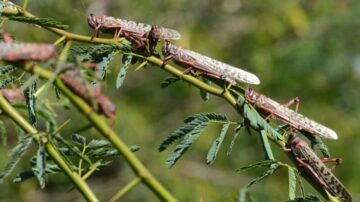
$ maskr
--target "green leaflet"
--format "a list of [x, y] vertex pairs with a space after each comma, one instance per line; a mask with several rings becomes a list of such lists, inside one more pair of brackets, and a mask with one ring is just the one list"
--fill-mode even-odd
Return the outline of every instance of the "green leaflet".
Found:
[[17, 78], [15, 76], [11, 76], [11, 77], [3, 79], [4, 80], [0, 80], [0, 89], [5, 88], [10, 85], [15, 81], [16, 81]]
[[61, 29], [68, 29], [69, 25], [65, 25], [53, 19], [49, 18], [41, 18], [35, 17], [37, 18], [32, 17], [16, 16], [9, 16], [8, 19], [10, 20], [22, 22], [38, 25], [42, 27], [49, 27]]
[[235, 142], [239, 135], [241, 130], [243, 127], [243, 125], [244, 127], [243, 122], [236, 131], [237, 131], [234, 135], [232, 139], [228, 150], [227, 153], [228, 157], [230, 155], [232, 151], [235, 144]]
[[268, 176], [274, 173], [280, 166], [278, 163], [273, 163], [275, 164], [271, 164], [268, 170], [266, 171], [260, 176], [251, 181], [247, 186], [248, 187], [250, 187], [256, 184], [261, 181]]
[[31, 86], [27, 89], [25, 91], [26, 103], [27, 103], [29, 118], [29, 123], [33, 125], [34, 126], [37, 120], [36, 113], [36, 99], [34, 95], [37, 89], [37, 83], [34, 81]]
[[43, 189], [45, 187], [46, 177], [46, 155], [44, 146], [41, 142], [39, 145], [38, 151], [36, 157], [36, 164], [35, 168], [37, 169], [33, 170], [33, 171], [35, 175], [36, 176], [40, 186]]
[[71, 140], [72, 142], [81, 146], [84, 146], [86, 143], [86, 137], [82, 136], [78, 134], [72, 134], [71, 136]]
[[227, 132], [230, 125], [231, 124], [224, 124], [222, 128], [221, 132], [219, 136], [213, 143], [207, 155], [207, 164], [211, 164], [214, 163], [215, 160], [218, 152], [226, 135]]
[[246, 103], [243, 105], [243, 109], [244, 117], [248, 119], [251, 125], [253, 125], [256, 129], [261, 130], [263, 130], [262, 129], [266, 131], [270, 137], [277, 141], [283, 141], [284, 139], [284, 137], [280, 134], [267, 123], [257, 112], [252, 106]]
[[109, 63], [111, 62], [113, 58], [118, 52], [122, 50], [121, 48], [115, 45], [107, 45], [101, 44], [103, 45], [87, 46], [75, 46], [70, 49], [72, 53], [81, 56], [81, 60], [84, 61], [88, 61], [96, 63], [101, 73], [100, 74], [100, 79], [104, 79], [105, 76], [108, 68]]
[[201, 114], [197, 114], [190, 116], [184, 120], [184, 125], [177, 129], [168, 136], [161, 144], [158, 149], [160, 152], [164, 150], [175, 141], [183, 137], [194, 129], [195, 127], [203, 122], [213, 121], [228, 122], [228, 118], [224, 115], [213, 113], [199, 113]]
[[161, 144], [158, 149], [160, 152], [166, 149], [175, 141], [183, 137], [187, 134], [191, 132], [198, 125], [208, 121], [209, 120], [205, 117], [200, 116], [195, 119], [191, 120], [193, 121], [188, 122], [179, 128], [177, 129], [166, 138]]
[[260, 137], [261, 141], [265, 154], [266, 159], [270, 160], [274, 160], [274, 157], [268, 140], [267, 133], [266, 131], [262, 130], [260, 132]]
[[10, 65], [7, 65], [0, 67], [0, 75], [6, 74], [12, 72], [16, 69], [14, 66]]
[[161, 82], [161, 87], [164, 88], [165, 88], [180, 80], [180, 78], [178, 77], [169, 77], [165, 78], [165, 80]]
[[22, 138], [19, 143], [11, 152], [10, 156], [10, 160], [3, 170], [0, 175], [0, 183], [4, 182], [3, 181], [12, 171], [30, 146], [32, 142], [33, 138], [30, 136], [26, 136]]
[[123, 58], [123, 66], [121, 67], [117, 77], [116, 84], [116, 88], [120, 88], [123, 84], [127, 73], [128, 68], [129, 68], [131, 63], [132, 57], [131, 55], [124, 55]]
[[273, 164], [277, 163], [277, 161], [271, 160], [265, 160], [263, 161], [258, 162], [251, 164], [247, 165], [239, 168], [237, 171], [241, 171], [239, 170], [245, 171], [252, 168], [257, 168], [265, 166], [269, 166]]
[[7, 144], [7, 134], [6, 127], [3, 121], [0, 120], [0, 139], [2, 143], [3, 146], [6, 146]]
[[167, 159], [166, 162], [166, 163], [168, 167], [172, 167], [176, 162], [192, 144], [196, 141], [208, 124], [208, 121], [204, 121], [206, 122], [199, 122], [199, 124], [194, 127], [190, 132], [185, 135], [182, 141], [178, 144], [174, 150]]
[[330, 153], [329, 150], [320, 137], [318, 136], [313, 135], [304, 133], [306, 137], [310, 140], [311, 144], [311, 147], [314, 151], [317, 147], [318, 148], [324, 157], [328, 158], [330, 157]]
[[296, 172], [293, 168], [289, 167], [288, 166], [288, 171], [289, 187], [289, 198], [290, 200], [294, 200], [296, 196], [296, 189], [297, 179]]
[[[37, 167], [32, 167], [32, 170], [25, 171], [18, 174], [16, 176], [13, 180], [14, 183], [20, 183], [35, 176], [35, 172], [39, 172], [38, 171]], [[46, 163], [46, 171], [45, 169], [46, 174], [53, 174], [58, 173], [62, 171], [62, 169], [61, 169], [55, 164], [50, 163]]]

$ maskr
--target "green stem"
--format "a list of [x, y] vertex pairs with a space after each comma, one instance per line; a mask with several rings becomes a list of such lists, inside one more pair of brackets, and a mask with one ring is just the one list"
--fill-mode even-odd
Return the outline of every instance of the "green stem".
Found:
[[132, 189], [139, 183], [141, 182], [141, 178], [135, 178], [124, 187], [120, 190], [112, 197], [111, 198], [109, 201], [110, 202], [114, 202], [118, 200]]
[[[99, 201], [96, 196], [92, 191], [85, 181], [81, 179], [82, 178], [70, 169], [57, 151], [52, 145], [51, 143], [47, 142], [45, 146], [47, 152], [57, 164], [66, 174], [74, 183], [75, 185], [78, 189], [88, 201], [95, 201], [93, 202]], [[0, 108], [18, 125], [25, 131], [30, 134], [36, 134], [39, 132], [34, 128], [33, 128], [31, 124], [26, 121], [12, 106], [8, 103], [1, 93], [0, 94]]]
[[[104, 137], [108, 139], [121, 154], [128, 163], [136, 175], [141, 178], [143, 183], [149, 187], [158, 197], [164, 201], [177, 201], [152, 175], [133, 153], [130, 151], [128, 146], [119, 138], [120, 136], [113, 131], [111, 127], [109, 127], [102, 117], [95, 113], [89, 105], [82, 99], [75, 94], [69, 89], [64, 85], [60, 78], [55, 79], [55, 85], [62, 91], [64, 95], [68, 97], [81, 112], [86, 115], [89, 120], [98, 130]], [[44, 79], [48, 79], [52, 78], [52, 72], [35, 65], [36, 66], [27, 66], [23, 67], [25, 70], [37, 75]]]

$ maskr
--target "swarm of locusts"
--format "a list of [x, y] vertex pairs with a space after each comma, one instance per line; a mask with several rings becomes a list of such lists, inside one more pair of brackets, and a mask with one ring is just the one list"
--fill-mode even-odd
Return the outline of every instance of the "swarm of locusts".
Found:
[[[177, 40], [181, 38], [181, 34], [175, 30], [127, 20], [106, 16], [98, 16], [91, 14], [87, 17], [88, 25], [95, 30], [91, 38], [98, 37], [100, 32], [113, 34], [115, 39], [124, 38], [132, 43], [133, 51], [139, 54], [143, 54], [145, 57], [155, 55], [156, 48], [159, 41], [163, 40], [162, 54], [165, 66], [167, 62], [171, 61], [186, 69], [183, 74], [190, 74], [194, 76], [202, 76], [219, 81], [224, 83], [224, 88], [231, 88], [239, 83], [246, 84], [245, 97], [247, 103], [253, 105], [266, 120], [275, 119], [291, 126], [291, 133], [288, 138], [286, 150], [290, 152], [298, 164], [298, 168], [310, 177], [331, 195], [338, 198], [343, 201], [352, 201], [351, 196], [344, 186], [335, 176], [332, 172], [323, 162], [334, 160], [328, 159], [321, 159], [317, 155], [306, 143], [298, 137], [295, 131], [332, 139], [338, 139], [337, 133], [331, 129], [299, 113], [298, 110], [299, 99], [297, 98], [284, 105], [279, 103], [249, 87], [250, 84], [255, 85], [260, 84], [260, 79], [255, 75], [247, 71], [219, 61], [191, 50], [183, 48], [172, 43], [171, 40]], [[0, 59], [7, 62], [18, 63], [45, 61], [56, 57], [57, 52], [55, 46], [51, 44], [44, 44], [13, 42], [7, 34], [3, 34], [4, 42], [0, 42]], [[98, 111], [114, 121], [116, 105], [111, 102], [109, 98], [101, 94], [99, 85], [89, 87], [81, 79], [75, 66], [72, 69], [63, 71], [59, 77], [68, 88], [88, 103], [96, 103]], [[0, 91], [10, 102], [20, 101], [24, 100], [22, 94], [17, 90], [4, 89]], [[298, 103], [295, 110], [288, 108], [291, 103]], [[341, 161], [336, 160], [337, 164]]]

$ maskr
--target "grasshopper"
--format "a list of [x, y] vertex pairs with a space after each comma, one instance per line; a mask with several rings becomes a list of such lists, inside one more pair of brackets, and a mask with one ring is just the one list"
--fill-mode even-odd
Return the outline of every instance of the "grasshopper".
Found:
[[[306, 117], [301, 114], [297, 113], [299, 100], [297, 97], [285, 105], [282, 105], [275, 101], [261, 94], [256, 92], [252, 88], [247, 88], [245, 92], [245, 98], [249, 103], [253, 104], [257, 108], [261, 110], [266, 114], [270, 114], [268, 118], [270, 117], [276, 119], [285, 123], [301, 131], [307, 132], [314, 135], [318, 135], [322, 137], [333, 139], [337, 139], [337, 133], [331, 129], [328, 128]], [[295, 111], [287, 107], [293, 103], [297, 103], [296, 109]]]
[[12, 89], [8, 88], [9, 89], [1, 89], [0, 92], [5, 98], [9, 103], [13, 104], [19, 102], [26, 102], [26, 99], [23, 91], [17, 88]]
[[49, 59], [55, 56], [56, 54], [56, 48], [53, 44], [35, 43], [31, 43], [13, 42], [11, 38], [7, 33], [3, 33], [3, 36], [4, 42], [0, 42], [0, 60], [2, 60], [10, 62], [17, 62], [40, 61], [44, 61]]
[[351, 202], [352, 198], [350, 194], [345, 187], [336, 177], [331, 171], [324, 163], [327, 162], [335, 162], [338, 164], [342, 161], [339, 159], [330, 159], [328, 158], [320, 159], [315, 153], [309, 146], [306, 142], [300, 139], [294, 131], [289, 136], [287, 145], [285, 151], [290, 151], [301, 169], [305, 170], [306, 173], [314, 179], [315, 179], [318, 184], [332, 195], [339, 198], [345, 202]]
[[101, 84], [97, 83], [90, 89], [84, 85], [84, 83], [75, 78], [79, 78], [79, 76], [74, 74], [77, 74], [78, 70], [69, 70], [65, 73], [60, 75], [60, 78], [65, 85], [73, 92], [80, 97], [89, 104], [91, 105], [94, 98], [97, 105], [99, 109], [99, 112], [103, 114], [107, 117], [111, 119], [112, 123], [111, 125], [114, 125], [115, 121], [115, 119], [116, 105], [111, 102], [109, 98], [102, 94], [101, 95], [100, 85]]
[[133, 21], [116, 18], [109, 16], [95, 16], [94, 14], [90, 14], [87, 19], [89, 26], [94, 29], [94, 33], [92, 37], [98, 36], [99, 31], [106, 33], [114, 34], [116, 38], [123, 36], [135, 45], [136, 49], [144, 49], [147, 44], [143, 41], [147, 41], [149, 44], [150, 53], [152, 53], [159, 39], [170, 40], [177, 40], [181, 38], [181, 34], [175, 30], [151, 25]]
[[201, 72], [207, 76], [216, 78], [227, 81], [231, 84], [235, 84], [238, 82], [257, 85], [261, 83], [257, 76], [253, 74], [243, 70], [229, 65], [187, 49], [172, 44], [168, 41], [166, 41], [162, 49], [162, 52], [165, 58], [164, 61], [172, 60], [176, 63], [187, 68], [189, 72], [194, 69]]

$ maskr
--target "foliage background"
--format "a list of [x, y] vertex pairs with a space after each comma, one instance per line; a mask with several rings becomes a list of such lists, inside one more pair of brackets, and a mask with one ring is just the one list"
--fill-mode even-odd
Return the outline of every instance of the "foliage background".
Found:
[[[104, 14], [173, 28], [179, 30], [183, 37], [178, 44], [256, 73], [263, 83], [255, 89], [283, 103], [298, 95], [301, 99], [300, 111], [304, 114], [338, 131], [339, 141], [325, 140], [333, 157], [342, 157], [344, 163], [336, 169], [335, 173], [349, 189], [356, 202], [359, 197], [360, 163], [358, 156], [360, 152], [358, 132], [360, 117], [360, 47], [359, 40], [360, 34], [359, 1], [312, 1], [308, 0], [300, 1], [259, 1], [219, 0], [137, 1], [123, 0], [113, 1], [67, 0], [57, 1], [53, 0], [35, 1], [30, 0], [28, 10], [40, 17], [51, 17], [71, 26], [69, 31], [90, 36], [91, 32], [86, 23], [86, 15], [91, 12], [99, 15]], [[192, 114], [202, 112], [216, 112], [225, 113], [234, 120], [240, 119], [223, 100], [213, 97], [206, 104], [201, 100], [197, 89], [181, 82], [165, 89], [160, 89], [160, 83], [168, 74], [156, 68], [152, 68], [128, 74], [124, 86], [120, 89], [115, 89], [115, 81], [120, 62], [120, 57], [111, 64], [112, 74], [108, 75], [105, 90], [118, 106], [115, 129], [129, 145], [138, 145], [142, 148], [137, 154], [163, 184], [181, 201], [232, 201], [242, 188], [263, 170], [234, 173], [240, 166], [264, 159], [258, 138], [243, 132], [239, 138], [231, 155], [226, 155], [227, 148], [223, 147], [215, 164], [207, 167], [205, 160], [207, 151], [221, 128], [215, 126], [206, 130], [199, 140], [172, 169], [167, 169], [164, 162], [169, 151], [159, 153], [156, 148], [166, 136], [182, 123], [183, 119]], [[82, 201], [81, 195], [75, 191], [67, 193], [70, 183], [64, 175], [50, 176], [45, 190], [40, 190], [35, 179], [26, 182], [20, 185], [12, 183], [10, 179], [0, 185], [0, 200], [5, 201], [55, 201]], [[98, 173], [89, 180], [90, 185], [103, 200], [108, 198], [131, 179], [132, 175], [127, 166], [119, 159], [110, 167]], [[281, 170], [250, 189], [253, 196], [260, 201], [283, 201], [287, 199], [287, 170]], [[25, 24], [10, 21], [5, 23], [3, 28], [21, 41], [55, 42], [56, 36], [44, 30]], [[126, 201], [157, 201], [154, 195], [141, 185], [126, 196]], [[15, 134], [8, 133], [9, 142], [6, 147], [0, 147], [0, 166], [3, 167], [7, 161], [7, 150], [13, 147], [16, 141]], [[71, 131], [83, 118], [75, 110], [61, 113], [59, 120], [65, 120], [70, 116], [74, 122], [66, 130]], [[281, 151], [274, 147], [276, 158], [288, 161]], [[29, 167], [26, 161], [17, 166], [19, 171]], [[89, 132], [89, 137], [99, 137], [94, 133]], [[231, 139], [231, 133], [226, 140], [228, 145]], [[317, 193], [309, 188], [310, 192]]]

